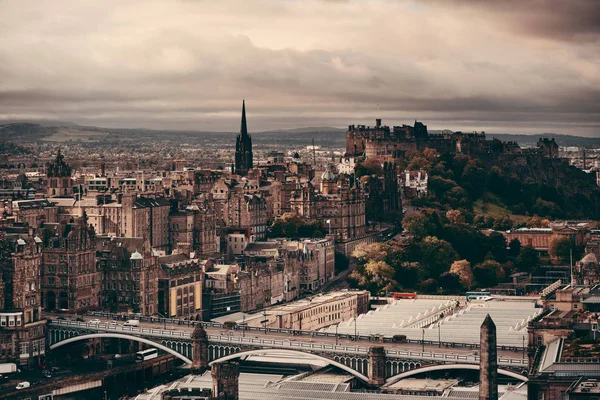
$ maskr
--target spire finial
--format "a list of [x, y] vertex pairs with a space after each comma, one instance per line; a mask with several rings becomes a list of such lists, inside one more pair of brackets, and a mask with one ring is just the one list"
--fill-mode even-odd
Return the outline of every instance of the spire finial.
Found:
[[247, 136], [247, 127], [246, 118], [245, 103], [245, 99], [243, 99], [242, 110], [241, 127], [240, 132], [242, 136]]

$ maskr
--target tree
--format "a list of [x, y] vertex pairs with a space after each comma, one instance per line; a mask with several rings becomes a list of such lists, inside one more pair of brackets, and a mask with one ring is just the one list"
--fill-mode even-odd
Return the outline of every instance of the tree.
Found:
[[446, 217], [451, 224], [455, 225], [460, 224], [464, 224], [465, 222], [465, 218], [461, 211], [457, 210], [450, 210], [446, 212]]
[[345, 254], [341, 252], [335, 251], [335, 270], [336, 274], [347, 269], [348, 268], [350, 263], [348, 258]]
[[388, 264], [383, 261], [368, 261], [362, 269], [357, 269], [352, 272], [351, 277], [357, 281], [359, 286], [370, 291], [373, 294], [377, 294], [384, 290], [393, 290], [397, 285], [396, 281], [393, 279], [394, 271]]
[[449, 272], [454, 274], [458, 276], [462, 284], [465, 288], [469, 289], [473, 286], [474, 280], [473, 272], [471, 267], [471, 263], [470, 263], [465, 259], [461, 260], [453, 261]]
[[493, 229], [501, 231], [506, 231], [512, 228], [513, 226], [513, 222], [509, 216], [505, 215], [504, 216], [496, 220], [493, 225]]
[[420, 244], [422, 260], [426, 274], [430, 277], [436, 279], [443, 273], [448, 271], [451, 265], [458, 257], [458, 255], [450, 243], [444, 240], [441, 240], [436, 237], [429, 236], [424, 238]]
[[540, 264], [539, 255], [537, 251], [531, 246], [522, 247], [519, 255], [516, 260], [516, 266], [519, 271], [526, 272], [532, 272], [538, 268]]
[[429, 218], [423, 212], [419, 212], [405, 217], [402, 222], [404, 229], [408, 231], [412, 235], [416, 238], [421, 238], [435, 233], [436, 228]]
[[428, 160], [432, 162], [434, 162], [440, 155], [440, 154], [437, 150], [427, 147], [423, 150], [423, 156]]
[[396, 282], [404, 288], [412, 288], [416, 286], [420, 281], [422, 277], [422, 268], [418, 262], [402, 262], [395, 270], [395, 278]]
[[572, 248], [573, 248], [571, 240], [565, 236], [555, 235], [550, 242], [548, 251], [551, 256], [556, 258], [563, 262], [569, 259]]
[[489, 250], [493, 255], [493, 256], [496, 261], [503, 262], [506, 260], [507, 250], [506, 251], [507, 246], [506, 239], [504, 235], [498, 232], [492, 232], [488, 237], [487, 243]]
[[444, 272], [439, 278], [437, 282], [439, 287], [441, 287], [444, 291], [452, 293], [458, 293], [461, 289], [461, 282], [460, 277], [456, 274], [449, 272]]
[[364, 263], [371, 261], [383, 261], [387, 257], [387, 253], [384, 244], [377, 242], [368, 244], [364, 243], [359, 244], [356, 248], [352, 253], [352, 256], [356, 258], [360, 261]]
[[479, 287], [492, 287], [496, 286], [503, 277], [503, 271], [500, 264], [493, 260], [485, 260], [483, 263], [477, 264], [473, 270], [473, 273]]
[[521, 248], [521, 242], [516, 238], [515, 238], [510, 241], [509, 245], [509, 249], [510, 249], [509, 253], [512, 257], [516, 257], [520, 254]]

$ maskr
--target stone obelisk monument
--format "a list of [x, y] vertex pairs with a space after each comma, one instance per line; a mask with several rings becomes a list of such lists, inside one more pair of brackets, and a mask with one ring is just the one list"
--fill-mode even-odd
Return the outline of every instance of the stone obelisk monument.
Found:
[[497, 376], [498, 372], [497, 359], [497, 349], [496, 326], [488, 313], [482, 324], [480, 330], [480, 377], [479, 400], [498, 400], [498, 385]]

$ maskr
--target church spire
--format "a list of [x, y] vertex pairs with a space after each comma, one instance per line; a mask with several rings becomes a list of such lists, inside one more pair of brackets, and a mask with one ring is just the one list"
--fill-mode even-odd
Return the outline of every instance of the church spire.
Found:
[[240, 132], [237, 136], [234, 169], [234, 173], [243, 176], [247, 175], [248, 171], [253, 168], [253, 164], [252, 141], [247, 129], [247, 125], [245, 105], [245, 100], [243, 100], [242, 109], [241, 125]]
[[248, 135], [246, 117], [245, 104], [245, 100], [244, 98], [242, 106], [242, 110], [241, 125], [240, 132], [242, 136], [246, 136]]

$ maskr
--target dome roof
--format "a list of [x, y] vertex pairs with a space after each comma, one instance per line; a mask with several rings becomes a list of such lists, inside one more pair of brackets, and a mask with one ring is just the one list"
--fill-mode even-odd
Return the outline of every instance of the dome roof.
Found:
[[335, 181], [337, 178], [336, 174], [332, 171], [332, 169], [331, 165], [327, 165], [325, 172], [321, 175], [321, 180], [324, 181]]
[[194, 330], [191, 335], [191, 339], [206, 339], [209, 337], [208, 336], [205, 330], [202, 326], [201, 323], [197, 323], [195, 326]]
[[138, 252], [136, 251], [131, 255], [130, 260], [142, 260], [143, 258], [141, 254]]
[[598, 264], [598, 261], [596, 256], [592, 253], [588, 253], [581, 261], [582, 264]]

